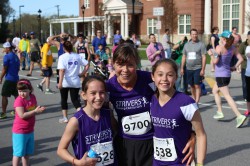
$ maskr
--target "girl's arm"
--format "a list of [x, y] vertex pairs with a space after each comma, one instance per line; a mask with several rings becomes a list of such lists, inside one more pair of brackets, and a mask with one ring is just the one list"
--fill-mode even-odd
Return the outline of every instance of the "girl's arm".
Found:
[[212, 60], [213, 64], [217, 64], [218, 63], [220, 58], [219, 58], [221, 50], [221, 46], [219, 46], [221, 45], [217, 46], [215, 50], [214, 49], [210, 49], [208, 52], [208, 53], [210, 56]]
[[27, 119], [33, 116], [38, 113], [42, 113], [45, 109], [45, 107], [37, 106], [35, 110], [34, 108], [34, 110], [25, 112], [25, 111], [24, 107], [17, 107], [15, 108], [16, 112], [21, 119]]
[[213, 49], [216, 49], [214, 43], [215, 39], [216, 38], [212, 36], [211, 38], [211, 42], [210, 42], [212, 46]]
[[203, 125], [202, 120], [200, 115], [199, 110], [197, 110], [194, 115], [191, 122], [194, 129], [195, 129], [197, 141], [197, 164], [204, 164], [204, 162], [206, 154], [207, 144], [207, 139], [205, 131]]
[[59, 72], [59, 79], [58, 88], [61, 89], [62, 89], [62, 84], [65, 72], [65, 69], [60, 69]]
[[57, 152], [58, 156], [62, 158], [64, 160], [70, 163], [73, 163], [71, 164], [76, 166], [80, 165], [83, 166], [88, 165], [95, 164], [97, 160], [97, 159], [88, 158], [86, 152], [84, 155], [81, 160], [76, 159], [68, 150], [68, 147], [74, 137], [77, 133], [79, 129], [78, 128], [78, 122], [76, 118], [74, 117], [72, 117], [69, 121], [67, 125], [60, 141], [58, 147]]

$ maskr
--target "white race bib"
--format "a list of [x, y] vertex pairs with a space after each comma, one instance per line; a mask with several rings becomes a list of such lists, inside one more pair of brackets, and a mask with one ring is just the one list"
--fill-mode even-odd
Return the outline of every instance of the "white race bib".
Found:
[[98, 156], [99, 154], [98, 160], [96, 164], [96, 166], [101, 166], [108, 165], [114, 163], [114, 153], [112, 141], [108, 142], [95, 144], [90, 147], [92, 149], [98, 149]]
[[173, 138], [161, 138], [153, 137], [154, 145], [154, 157], [156, 160], [165, 161], [175, 161], [177, 159], [177, 155], [175, 147], [174, 140]]
[[47, 53], [47, 55], [50, 55], [48, 56], [52, 55], [52, 54], [50, 49]]
[[188, 52], [188, 60], [195, 60], [196, 58], [196, 52]]
[[143, 112], [145, 113], [141, 113], [124, 117], [123, 116], [122, 123], [123, 131], [125, 134], [132, 135], [141, 135], [147, 133], [152, 128], [152, 124], [149, 112]]

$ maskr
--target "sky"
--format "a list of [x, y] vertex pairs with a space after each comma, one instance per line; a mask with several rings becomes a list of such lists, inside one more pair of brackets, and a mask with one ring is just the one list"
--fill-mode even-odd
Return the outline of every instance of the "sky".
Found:
[[71, 15], [78, 16], [79, 12], [78, 8], [79, 2], [79, 0], [9, 0], [10, 4], [10, 5], [15, 11], [15, 18], [18, 18], [19, 16], [19, 6], [23, 5], [25, 6], [21, 8], [21, 13], [38, 14], [38, 12], [39, 8], [42, 12], [41, 15], [44, 16], [58, 15], [57, 14], [57, 7], [54, 6], [59, 5], [59, 15], [65, 15], [69, 16]]

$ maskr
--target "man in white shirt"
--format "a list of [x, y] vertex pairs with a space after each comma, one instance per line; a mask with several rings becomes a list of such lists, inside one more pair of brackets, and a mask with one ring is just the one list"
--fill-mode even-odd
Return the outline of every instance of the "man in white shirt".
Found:
[[18, 49], [18, 47], [20, 40], [19, 33], [16, 33], [15, 39], [14, 37], [12, 43], [12, 44], [15, 48], [15, 53]]
[[165, 52], [165, 56], [166, 58], [170, 58], [171, 56], [171, 45], [174, 45], [174, 43], [170, 42], [170, 38], [169, 33], [170, 35], [170, 30], [169, 29], [165, 29], [165, 34], [163, 35], [162, 44]]

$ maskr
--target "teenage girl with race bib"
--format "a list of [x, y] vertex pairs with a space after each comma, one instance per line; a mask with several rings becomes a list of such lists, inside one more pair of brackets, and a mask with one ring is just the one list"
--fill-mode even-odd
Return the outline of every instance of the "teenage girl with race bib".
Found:
[[[110, 110], [101, 108], [105, 102], [106, 94], [106, 88], [105, 83], [100, 77], [96, 76], [90, 76], [85, 78], [82, 87], [82, 91], [81, 95], [82, 99], [86, 101], [86, 106], [75, 113], [73, 117], [69, 121], [66, 127], [58, 147], [57, 154], [64, 160], [74, 165], [78, 166], [87, 166], [91, 165], [101, 166], [103, 165], [114, 166], [115, 164], [112, 136], [111, 119]], [[95, 150], [98, 156], [97, 158], [90, 158], [87, 152], [91, 150]], [[74, 155], [70, 154], [68, 147], [71, 141], [74, 151]]]
[[203, 166], [204, 161], [205, 159], [207, 143], [206, 140], [206, 134], [204, 130], [201, 117], [198, 108], [197, 104], [192, 98], [185, 94], [180, 92], [176, 91], [174, 86], [177, 79], [177, 75], [178, 67], [174, 61], [170, 59], [164, 59], [156, 62], [152, 69], [152, 78], [157, 88], [155, 94], [152, 98], [150, 111], [154, 128], [154, 138], [153, 136], [154, 151], [153, 166], [168, 165], [183, 166], [188, 165], [186, 162], [182, 163], [182, 161], [186, 154], [181, 152], [186, 145], [191, 136], [192, 131], [192, 127], [195, 129], [197, 141], [197, 162], [196, 166]]

